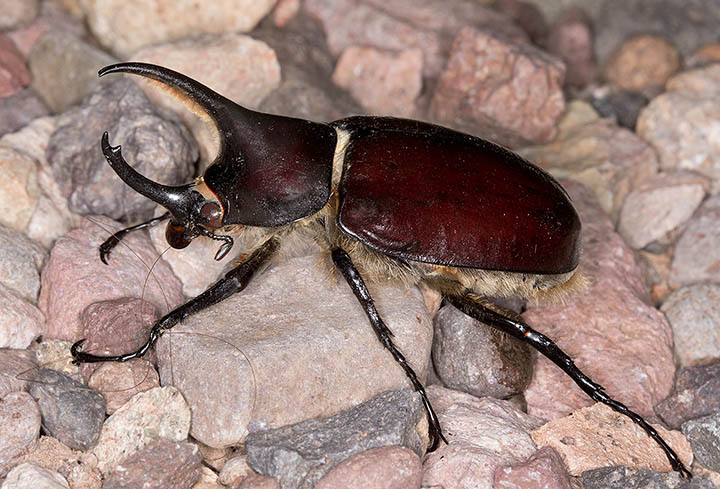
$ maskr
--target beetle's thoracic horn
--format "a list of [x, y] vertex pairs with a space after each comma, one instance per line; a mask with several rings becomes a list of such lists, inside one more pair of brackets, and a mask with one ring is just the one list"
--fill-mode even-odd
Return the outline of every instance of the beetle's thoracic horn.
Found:
[[188, 215], [188, 211], [200, 195], [192, 191], [193, 183], [180, 186], [168, 186], [157, 183], [140, 174], [127, 163], [122, 156], [120, 146], [112, 147], [109, 143], [109, 137], [106, 131], [102, 137], [101, 144], [103, 153], [111, 167], [120, 178], [135, 191], [160, 204], [170, 211], [175, 216], [180, 218]]

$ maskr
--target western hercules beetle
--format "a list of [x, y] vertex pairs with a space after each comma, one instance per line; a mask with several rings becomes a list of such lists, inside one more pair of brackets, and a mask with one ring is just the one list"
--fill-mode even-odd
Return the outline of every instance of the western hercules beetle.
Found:
[[218, 154], [203, 176], [186, 185], [170, 187], [151, 181], [130, 167], [105, 133], [100, 144], [108, 163], [126, 184], [169, 210], [164, 215], [117, 232], [100, 246], [100, 258], [105, 263], [112, 249], [126, 233], [167, 220], [166, 239], [173, 248], [184, 248], [199, 235], [223, 242], [214, 258], [220, 261], [233, 247], [233, 237], [215, 232], [254, 228], [264, 236], [262, 244], [203, 293], [167, 314], [153, 325], [148, 341], [135, 352], [114, 356], [97, 356], [81, 351], [82, 339], [70, 349], [76, 362], [125, 361], [144, 355], [163, 333], [189, 315], [210, 306], [243, 289], [256, 271], [278, 251], [282, 237], [295, 232], [308, 232], [331, 250], [332, 260], [353, 291], [383, 346], [390, 351], [422, 398], [428, 417], [432, 451], [444, 437], [437, 417], [419, 380], [393, 342], [393, 335], [379, 315], [358, 268], [375, 271], [408, 284], [425, 283], [466, 314], [527, 343], [558, 365], [592, 398], [633, 419], [663, 449], [673, 469], [685, 477], [692, 477], [676, 454], [644, 419], [607, 395], [602, 387], [583, 374], [568, 356], [547, 337], [530, 328], [521, 319], [491, 304], [484, 297], [495, 295], [517, 295], [528, 298], [552, 291], [578, 279], [581, 222], [565, 190], [549, 174], [512, 152], [490, 142], [430, 123], [387, 117], [356, 116], [325, 124], [256, 112], [240, 106], [186, 76], [163, 67], [142, 63], [120, 63], [103, 68], [98, 75], [123, 72], [151, 78], [202, 109], [215, 124], [221, 142]]

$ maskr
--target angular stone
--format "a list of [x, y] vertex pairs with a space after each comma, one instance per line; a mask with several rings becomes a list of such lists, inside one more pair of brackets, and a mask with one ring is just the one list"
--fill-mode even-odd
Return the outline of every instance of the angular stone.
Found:
[[659, 92], [666, 82], [680, 67], [680, 54], [672, 44], [662, 37], [653, 35], [640, 35], [625, 41], [610, 57], [605, 67], [604, 75], [609, 81], [623, 89], [631, 91], [652, 94]]
[[99, 470], [106, 474], [114, 470], [117, 465], [156, 439], [163, 439], [173, 442], [181, 442], [186, 440], [190, 426], [190, 411], [180, 392], [173, 387], [159, 387], [136, 395], [107, 419], [103, 427], [100, 439], [93, 452], [97, 458]]
[[[599, 403], [587, 408], [583, 408], [572, 413], [568, 417], [553, 420], [532, 432], [532, 438], [538, 446], [551, 446], [560, 453], [570, 474], [577, 477], [585, 471], [605, 466], [626, 465], [635, 469], [650, 469], [660, 471], [671, 471], [672, 469], [666, 456], [658, 444], [647, 435], [644, 430], [627, 417], [614, 411], [608, 406]], [[686, 466], [690, 467], [693, 457], [690, 445], [683, 435], [677, 431], [669, 431], [657, 425], [654, 427], [662, 438], [672, 447]]]
[[[482, 31], [469, 27], [462, 28], [454, 41], [450, 57], [434, 91], [430, 109], [433, 118], [440, 122], [471, 132], [482, 134], [486, 137], [513, 146], [529, 142], [544, 142], [555, 138], [557, 120], [565, 108], [562, 86], [565, 68], [562, 61], [526, 43], [520, 42], [509, 42], [489, 31]], [[505, 134], [485, 134], [487, 126], [499, 127]]]
[[12, 392], [24, 391], [27, 390], [28, 384], [31, 380], [36, 366], [34, 355], [27, 350], [0, 348], [0, 400]]
[[40, 284], [40, 276], [39, 272], [46, 258], [45, 250], [22, 234], [0, 225], [0, 283], [13, 290], [23, 298], [33, 303], [37, 300]]
[[[637, 133], [654, 147], [657, 152], [661, 167], [665, 169], [684, 169], [696, 171], [705, 175], [717, 182], [720, 175], [720, 154], [717, 150], [715, 126], [720, 117], [720, 108], [716, 102], [720, 94], [720, 64], [714, 64], [703, 68], [684, 72], [674, 77], [667, 83], [665, 92], [652, 100], [648, 106], [640, 113], [637, 124]], [[718, 184], [716, 183], [712, 193], [716, 192]]]
[[96, 87], [101, 83], [96, 74], [100, 68], [116, 61], [116, 59], [73, 34], [60, 31], [50, 31], [34, 44], [28, 60], [33, 80], [31, 85], [51, 110], [59, 113], [73, 105], [78, 103]]
[[246, 443], [248, 465], [256, 472], [278, 478], [283, 488], [292, 489], [312, 489], [316, 482], [342, 461], [353, 455], [372, 448], [396, 445], [408, 447], [419, 456], [425, 449], [425, 435], [418, 434], [418, 429], [425, 430], [427, 425], [423, 421], [424, 411], [419, 395], [410, 391], [387, 391], [356, 407], [328, 418], [311, 420], [269, 431], [256, 431], [249, 434]]
[[680, 428], [680, 425], [687, 421], [712, 414], [720, 411], [720, 361], [708, 365], [693, 367], [685, 367], [678, 370], [672, 395], [668, 397], [658, 404], [655, 409], [656, 413], [672, 428]]
[[19, 463], [24, 455], [32, 451], [36, 446], [41, 424], [41, 416], [37, 405], [30, 394], [23, 392], [12, 392], [0, 400], [0, 478], [5, 477], [10, 469]]
[[[192, 434], [195, 439], [214, 447], [234, 446], [245, 438], [248, 424], [253, 421], [280, 426], [341, 411], [364, 401], [385, 390], [402, 389], [409, 385], [404, 371], [378, 341], [363, 310], [351, 290], [340, 277], [336, 280], [328, 276], [327, 255], [313, 255], [291, 259], [276, 265], [251, 281], [246, 290], [187, 318], [160, 339], [157, 349], [161, 383], [171, 382], [182, 391], [193, 412]], [[432, 338], [432, 326], [420, 292], [395, 285], [369, 282], [368, 287], [380, 314], [394, 334], [394, 341], [420, 378], [425, 379]]]
[[695, 174], [680, 172], [661, 172], [651, 177], [636, 187], [627, 195], [620, 214], [618, 226], [618, 231], [633, 249], [641, 249], [650, 243], [662, 238], [669, 232], [685, 223], [693, 214], [704, 198], [709, 187], [709, 181]]
[[712, 470], [720, 472], [720, 412], [712, 415], [692, 420], [687, 422], [682, 425], [682, 432], [686, 436], [692, 447], [694, 456], [699, 463]]
[[[83, 351], [99, 355], [121, 355], [137, 350], [147, 341], [151, 327], [159, 318], [156, 308], [151, 304], [141, 299], [123, 297], [118, 299], [96, 302], [89, 305], [80, 313], [80, 321], [82, 325], [82, 338], [87, 339], [82, 347]], [[98, 363], [85, 363], [80, 366], [80, 372], [87, 381], [93, 372], [102, 366]], [[150, 360], [155, 360], [151, 352], [145, 356]], [[124, 389], [118, 385], [115, 389]]]
[[36, 306], [21, 297], [14, 291], [0, 283], [0, 348], [14, 348], [19, 349], [28, 347], [31, 343], [42, 331], [45, 321], [43, 314]]
[[[673, 357], [671, 329], [664, 315], [652, 306], [641, 270], [636, 263], [632, 251], [613, 230], [613, 225], [588, 189], [569, 181], [565, 186], [570, 195], [583, 223], [583, 252], [579, 267], [588, 279], [588, 285], [581, 290], [569, 293], [562, 303], [555, 303], [531, 305], [523, 316], [531, 326], [555, 341], [587, 376], [606, 388], [608, 394], [642, 415], [652, 415], [654, 405], [668, 395], [672, 387], [675, 365]], [[538, 355], [532, 382], [525, 392], [529, 413], [549, 420], [564, 415], [578, 408], [592, 404], [592, 400], [560, 369], [543, 356]]]
[[253, 473], [247, 462], [247, 456], [239, 455], [228, 460], [224, 465], [219, 475], [219, 482], [224, 485], [231, 485], [236, 481], [241, 480]]
[[202, 457], [196, 445], [187, 442], [175, 443], [161, 439], [153, 441], [143, 448], [125, 459], [110, 473], [106, 476], [103, 485], [103, 489], [129, 489], [133, 488], [154, 489], [172, 488], [177, 489], [190, 489], [197, 482], [200, 477]]
[[494, 476], [494, 487], [505, 489], [571, 489], [571, 484], [562, 460], [558, 452], [549, 446], [541, 448], [526, 461], [520, 464], [496, 468]]
[[[263, 42], [248, 36], [239, 34], [226, 34], [222, 36], [178, 41], [145, 47], [133, 55], [131, 59], [160, 65], [180, 72], [208, 86], [215, 91], [243, 106], [255, 109], [265, 97], [279, 86], [281, 78], [280, 67], [274, 51]], [[203, 162], [212, 162], [217, 152], [218, 142], [216, 132], [206, 119], [200, 117], [167, 91], [160, 89], [154, 84], [145, 82], [139, 77], [133, 77], [144, 89], [148, 96], [155, 104], [173, 111], [187, 124], [200, 144]]]
[[88, 383], [89, 387], [101, 393], [106, 402], [106, 414], [112, 414], [135, 395], [159, 386], [159, 377], [157, 372], [150, 362], [144, 359], [134, 359], [128, 362], [121, 363], [111, 362], [103, 363], [91, 376]]
[[35, 381], [30, 385], [29, 392], [36, 399], [42, 415], [43, 428], [47, 433], [56, 438], [72, 449], [87, 450], [95, 445], [100, 435], [100, 431], [105, 420], [105, 399], [97, 392], [63, 374], [42, 367], [35, 374]]
[[[39, 337], [27, 348], [35, 355], [35, 361], [39, 366], [65, 374], [76, 380], [80, 379], [79, 366], [73, 364], [73, 359], [70, 352], [72, 343], [68, 341], [58, 340], [49, 338]], [[28, 379], [32, 380], [31, 375]], [[34, 373], [34, 370], [28, 373]]]
[[[163, 260], [157, 260], [157, 253], [144, 232], [132, 233], [113, 249], [106, 266], [99, 259], [98, 246], [123, 226], [105, 217], [97, 216], [83, 221], [82, 226], [57, 240], [41, 276], [41, 291], [38, 302], [39, 307], [46, 315], [44, 334], [49, 337], [74, 341], [82, 337], [81, 312], [89, 305], [97, 302], [129, 297], [142, 298], [151, 303], [164, 314], [183, 301], [180, 284]], [[154, 264], [150, 276], [147, 268]]]
[[673, 258], [669, 280], [672, 287], [677, 288], [686, 285], [701, 282], [716, 282], [720, 281], [720, 232], [718, 225], [720, 221], [720, 196], [714, 195], [707, 199], [688, 222], [681, 236], [677, 241]]
[[673, 292], [664, 302], [661, 309], [666, 315], [672, 328], [676, 354], [681, 366], [690, 366], [707, 364], [720, 359], [720, 285], [708, 283], [688, 286]]
[[361, 487], [368, 489], [420, 489], [422, 478], [422, 467], [419, 456], [407, 448], [395, 446], [389, 446], [369, 449], [354, 455], [343, 461], [317, 482], [314, 489], [327, 489]]
[[667, 472], [663, 473], [650, 470], [637, 470], [627, 467], [605, 467], [587, 471], [582, 474], [583, 489], [703, 489], [717, 489], [715, 485], [709, 480], [695, 477], [690, 481], [683, 481], [676, 472]]
[[29, 462], [17, 466], [7, 474], [7, 479], [2, 484], [3, 489], [69, 489], [70, 487], [66, 479], [57, 473], [43, 468], [36, 464]]
[[520, 411], [507, 401], [486, 398], [480, 399], [467, 394], [432, 385], [426, 390], [439, 418], [449, 445], [441, 444], [436, 451], [426, 455], [424, 463], [423, 487], [441, 487], [446, 489], [479, 488], [491, 488], [493, 483], [493, 475], [497, 467], [523, 462], [537, 450], [530, 436], [530, 431], [541, 425], [541, 421]]
[[450, 305], [446, 305], [434, 316], [435, 334], [433, 340], [433, 365], [438, 376], [444, 385], [449, 388], [462, 391], [480, 397], [488, 396], [498, 398], [506, 398], [524, 391], [532, 378], [532, 364], [530, 347], [489, 326], [481, 324]]
[[[192, 0], [159, 0], [149, 10], [143, 0], [104, 0], [91, 0], [82, 4], [90, 28], [99, 41], [121, 57], [126, 58], [142, 46], [191, 37], [200, 37], [206, 34], [218, 34], [236, 32], [249, 32], [268, 13], [275, 4], [275, 0], [220, 0], [213, 2], [212, 8]], [[144, 11], [142, 16], [136, 15], [139, 10]], [[133, 29], [126, 29], [127, 25], [132, 25]]]
[[14, 95], [30, 82], [30, 74], [26, 66], [22, 55], [17, 49], [12, 41], [4, 35], [0, 34], [0, 99]]
[[72, 211], [83, 214], [103, 214], [116, 219], [124, 216], [129, 220], [150, 218], [156, 206], [154, 202], [132, 189], [119, 178], [105, 160], [99, 143], [104, 130], [109, 132], [111, 145], [121, 145], [124, 157], [134, 169], [150, 179], [168, 185], [186, 184], [194, 175], [198, 151], [191, 137], [182, 124], [168, 121], [161, 117], [140, 89], [131, 80], [118, 77], [108, 77], [108, 81], [98, 88], [78, 106], [65, 112], [59, 117], [56, 130], [48, 142], [47, 155], [54, 175]]
[[349, 91], [358, 103], [371, 114], [411, 117], [416, 110], [415, 101], [420, 94], [422, 86], [422, 68], [423, 62], [422, 51], [418, 48], [399, 51], [385, 51], [370, 47], [351, 46], [345, 49], [338, 60], [332, 79], [339, 86]]
[[557, 178], [568, 178], [584, 184], [593, 190], [603, 209], [616, 221], [625, 198], [630, 191], [658, 171], [657, 157], [652, 147], [632, 132], [608, 120], [600, 119], [595, 111], [584, 102], [574, 101], [568, 107], [567, 111], [560, 122], [558, 135], [554, 142], [545, 145], [525, 148], [519, 151], [522, 155], [546, 169]]

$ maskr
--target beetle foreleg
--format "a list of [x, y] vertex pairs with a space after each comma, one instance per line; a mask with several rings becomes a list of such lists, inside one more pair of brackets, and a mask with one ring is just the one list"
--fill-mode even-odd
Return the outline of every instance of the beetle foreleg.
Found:
[[582, 390], [595, 401], [605, 404], [614, 410], [628, 417], [642, 428], [662, 449], [666, 455], [673, 469], [681, 474], [685, 479], [691, 479], [692, 475], [686, 468], [675, 452], [668, 445], [652, 426], [647, 423], [642, 417], [606, 394], [601, 386], [590, 379], [576, 366], [571, 358], [546, 336], [530, 328], [525, 322], [518, 318], [513, 318], [511, 313], [503, 313], [485, 304], [477, 297], [471, 294], [445, 297], [451, 304], [469, 316], [493, 327], [527, 343], [544, 355], [569, 375]]
[[393, 334], [379, 315], [364, 281], [348, 255], [343, 249], [335, 248], [332, 252], [332, 258], [335, 265], [340, 271], [350, 286], [365, 312], [378, 338], [384, 347], [391, 352], [394, 358], [404, 370], [414, 388], [421, 396], [429, 421], [430, 443], [428, 451], [434, 451], [441, 440], [447, 443], [440, 426], [438, 418], [430, 403], [423, 386], [403, 355], [394, 344], [392, 340]]
[[107, 259], [113, 249], [128, 233], [149, 227], [152, 227], [171, 217], [169, 212], [165, 212], [164, 214], [139, 224], [125, 228], [113, 234], [99, 246], [99, 252], [101, 261], [107, 265]]
[[147, 342], [137, 350], [128, 354], [111, 356], [100, 356], [78, 351], [86, 339], [79, 340], [70, 348], [74, 363], [89, 363], [107, 361], [123, 362], [140, 357], [147, 352], [164, 332], [189, 316], [221, 301], [245, 288], [254, 274], [275, 254], [279, 247], [279, 242], [275, 239], [269, 239], [249, 255], [248, 258], [226, 273], [223, 277], [201, 294], [170, 312], [153, 325]]

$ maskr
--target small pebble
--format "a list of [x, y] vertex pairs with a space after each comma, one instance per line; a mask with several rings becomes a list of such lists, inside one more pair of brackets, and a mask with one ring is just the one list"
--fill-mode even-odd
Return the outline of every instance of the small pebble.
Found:
[[498, 489], [571, 489], [571, 483], [561, 457], [557, 451], [551, 447], [545, 445], [523, 463], [513, 465], [497, 467], [494, 476], [494, 487]]
[[41, 424], [41, 415], [38, 407], [31, 395], [25, 392], [12, 392], [0, 400], [0, 478], [5, 477], [10, 469], [19, 463], [24, 455], [34, 450], [38, 440]]
[[414, 452], [404, 447], [389, 446], [370, 449], [351, 456], [338, 465], [317, 482], [314, 489], [328, 489], [362, 487], [366, 489], [419, 489], [422, 481], [422, 467], [420, 459]]
[[677, 241], [673, 258], [669, 280], [671, 287], [675, 288], [700, 282], [720, 282], [720, 248], [718, 244], [720, 240], [720, 195], [714, 195], [707, 199], [687, 223], [680, 237]]
[[605, 467], [583, 472], [582, 479], [583, 489], [703, 489], [716, 489], [715, 485], [709, 480], [695, 476], [691, 481], [684, 481], [676, 472], [658, 472], [650, 470], [637, 470], [627, 467]]
[[34, 354], [26, 350], [16, 349], [0, 348], [0, 399], [13, 392], [25, 391], [32, 380], [36, 366]]
[[693, 453], [697, 461], [706, 467], [720, 473], [720, 412], [711, 415], [685, 422], [682, 426], [682, 432], [687, 438], [693, 450]]
[[9, 473], [2, 485], [2, 489], [69, 489], [70, 487], [66, 479], [57, 473], [43, 468], [36, 464], [29, 462], [17, 466]]
[[605, 67], [604, 74], [607, 79], [622, 89], [649, 94], [657, 93], [665, 83], [680, 68], [680, 56], [676, 48], [667, 40], [661, 37], [652, 35], [641, 35], [625, 41], [610, 58]]
[[4, 35], [0, 34], [0, 99], [14, 95], [30, 82], [30, 75], [22, 55], [17, 49], [12, 41]]
[[159, 376], [152, 364], [144, 359], [138, 358], [122, 363], [110, 362], [101, 364], [99, 368], [93, 372], [88, 382], [89, 387], [101, 393], [106, 402], [106, 411], [108, 415], [112, 414], [135, 395], [159, 386]]
[[682, 368], [678, 370], [673, 393], [655, 407], [656, 413], [671, 427], [677, 429], [685, 422], [690, 420], [720, 412], [720, 360], [708, 365]]
[[594, 40], [590, 20], [581, 8], [569, 8], [558, 17], [551, 27], [547, 42], [548, 51], [562, 59], [566, 64], [565, 84], [572, 87], [580, 88], [586, 86], [596, 77], [597, 67], [594, 57]]

